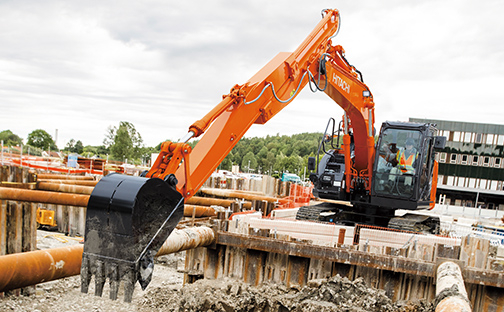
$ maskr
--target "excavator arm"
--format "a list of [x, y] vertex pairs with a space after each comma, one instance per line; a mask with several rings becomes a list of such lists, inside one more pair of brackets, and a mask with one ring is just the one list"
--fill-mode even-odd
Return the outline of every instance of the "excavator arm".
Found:
[[[313, 91], [324, 91], [345, 110], [345, 121], [344, 151], [348, 161], [347, 183], [350, 191], [354, 178], [369, 181], [374, 153], [373, 126], [374, 105], [371, 94], [358, 71], [346, 61], [342, 46], [332, 46], [331, 38], [336, 34], [340, 25], [339, 11], [335, 10], [322, 10], [322, 19], [300, 46], [292, 53], [280, 53], [243, 85], [235, 85], [219, 104], [201, 119], [192, 124], [187, 135], [179, 143], [163, 142], [159, 156], [144, 177], [132, 177], [115, 174], [104, 177], [96, 186], [90, 198], [87, 211], [85, 242], [81, 272], [81, 290], [86, 294], [92, 276], [95, 276], [95, 294], [101, 296], [104, 282], [108, 277], [111, 287], [111, 298], [116, 299], [120, 280], [125, 280], [125, 301], [131, 301], [134, 286], [137, 280], [144, 289], [150, 281], [153, 268], [153, 256], [183, 216], [183, 200], [193, 196], [215, 169], [254, 123], [263, 125], [290, 103], [308, 83]], [[350, 135], [353, 131], [355, 145], [355, 159], [350, 159]], [[193, 150], [187, 143], [192, 137], [201, 137]]]
[[[205, 116], [191, 125], [187, 136], [180, 143], [164, 142], [159, 156], [146, 176], [164, 179], [173, 173], [177, 180], [177, 190], [186, 198], [191, 197], [201, 186], [253, 124], [264, 124], [290, 103], [309, 82], [313, 91], [324, 91], [346, 111], [345, 121], [346, 137], [349, 146], [349, 129], [354, 129], [355, 149], [355, 165], [347, 168], [355, 167], [354, 176], [371, 173], [374, 153], [373, 123], [374, 117], [374, 105], [370, 91], [364, 83], [359, 80], [360, 74], [345, 60], [343, 47], [330, 45], [332, 36], [339, 30], [339, 14], [337, 10], [323, 10], [323, 19], [299, 47], [293, 53], [280, 53], [243, 85], [235, 85], [222, 101]], [[188, 139], [203, 135], [192, 151], [186, 143]], [[347, 177], [352, 180], [352, 173]], [[183, 158], [183, 164], [179, 165]]]

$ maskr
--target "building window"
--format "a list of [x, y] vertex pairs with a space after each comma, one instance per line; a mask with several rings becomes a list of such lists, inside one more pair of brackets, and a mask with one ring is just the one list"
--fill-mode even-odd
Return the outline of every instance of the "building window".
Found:
[[453, 140], [451, 141], [455, 142], [459, 142], [461, 137], [461, 132], [457, 131], [454, 131], [453, 136]]
[[451, 154], [450, 158], [450, 162], [451, 164], [455, 164], [457, 160], [457, 154]]
[[493, 144], [493, 140], [494, 136], [493, 134], [487, 134], [486, 137], [486, 144], [492, 145]]
[[472, 188], [476, 188], [476, 186], [477, 180], [474, 178], [469, 178], [469, 183], [468, 187]]
[[473, 156], [472, 164], [476, 166], [478, 165], [478, 163], [479, 157], [476, 155]]
[[483, 158], [483, 166], [488, 167], [490, 163], [490, 157], [486, 156]]
[[497, 141], [497, 145], [504, 145], [504, 135], [500, 134], [502, 135], [498, 135], [498, 137], [496, 141]]
[[463, 142], [467, 143], [471, 143], [471, 134], [473, 133], [467, 132], [465, 134], [464, 133]]
[[462, 155], [461, 158], [461, 164], [466, 165], [467, 165], [468, 155]]
[[477, 133], [475, 137], [475, 143], [482, 143], [482, 135], [481, 133]]
[[446, 161], [447, 153], [443, 152], [444, 153], [440, 153], [439, 156], [439, 162], [441, 163], [445, 163]]
[[494, 163], [494, 167], [499, 168], [501, 167], [501, 158], [495, 158]]
[[485, 189], [486, 189], [487, 180], [485, 179], [480, 179], [479, 181], [478, 188]]
[[498, 181], [494, 180], [493, 179], [490, 183], [490, 189], [494, 190], [498, 190]]

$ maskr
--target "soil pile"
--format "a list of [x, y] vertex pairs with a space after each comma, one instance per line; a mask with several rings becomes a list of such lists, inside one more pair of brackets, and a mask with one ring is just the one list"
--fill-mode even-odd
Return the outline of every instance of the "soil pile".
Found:
[[187, 312], [191, 311], [254, 312], [258, 311], [267, 312], [332, 312], [336, 311], [359, 312], [364, 311], [375, 312], [382, 311], [386, 312], [391, 311], [431, 312], [435, 310], [429, 302], [400, 302], [394, 303], [385, 295], [384, 291], [367, 287], [361, 278], [353, 281], [336, 276], [326, 280], [314, 280], [309, 282], [307, 286], [300, 289], [290, 288], [280, 285], [273, 285], [267, 284], [257, 287], [228, 279], [216, 280], [199, 280], [193, 284], [187, 285], [179, 290], [175, 289], [168, 291], [163, 288], [151, 289], [139, 304], [139, 309], [147, 311], [170, 311]]

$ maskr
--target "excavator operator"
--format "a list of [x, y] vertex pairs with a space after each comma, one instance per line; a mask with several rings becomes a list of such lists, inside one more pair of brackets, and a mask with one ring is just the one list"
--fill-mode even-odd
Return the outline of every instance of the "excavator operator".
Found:
[[397, 155], [397, 160], [402, 173], [406, 173], [413, 174], [415, 173], [415, 168], [414, 164], [418, 156], [418, 152], [414, 146], [414, 141], [412, 138], [408, 138], [405, 143], [405, 148], [400, 150], [400, 151]]

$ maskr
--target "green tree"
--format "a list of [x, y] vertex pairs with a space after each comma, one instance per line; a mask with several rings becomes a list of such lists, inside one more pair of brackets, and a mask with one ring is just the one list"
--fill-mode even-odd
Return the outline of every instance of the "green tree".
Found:
[[1, 132], [0, 133], [0, 140], [4, 140], [3, 141], [4, 146], [18, 146], [22, 144], [22, 139], [17, 135], [13, 133], [9, 130], [5, 130]]
[[27, 144], [44, 150], [56, 150], [58, 149], [51, 135], [46, 132], [47, 131], [40, 129], [39, 129], [32, 131], [28, 136], [27, 140]]
[[232, 153], [229, 153], [224, 159], [219, 166], [219, 169], [224, 170], [232, 171], [232, 165], [233, 164], [231, 158], [232, 160]]
[[83, 144], [80, 140], [76, 141], [72, 138], [67, 144], [65, 148], [65, 150], [71, 153], [83, 154], [84, 148]]
[[254, 170], [257, 168], [257, 160], [253, 152], [251, 151], [249, 151], [243, 158], [241, 164], [241, 170], [245, 172], [245, 171]]
[[78, 141], [75, 143], [74, 149], [75, 153], [80, 154], [82, 154], [84, 150], [84, 148], [83, 144], [80, 140], [76, 140]]
[[121, 121], [118, 128], [110, 126], [107, 131], [106, 137], [104, 141], [105, 146], [110, 149], [111, 157], [117, 160], [123, 160], [127, 159], [132, 160], [140, 160], [142, 157], [142, 153], [143, 141], [140, 134], [136, 130], [133, 124], [125, 121]]

